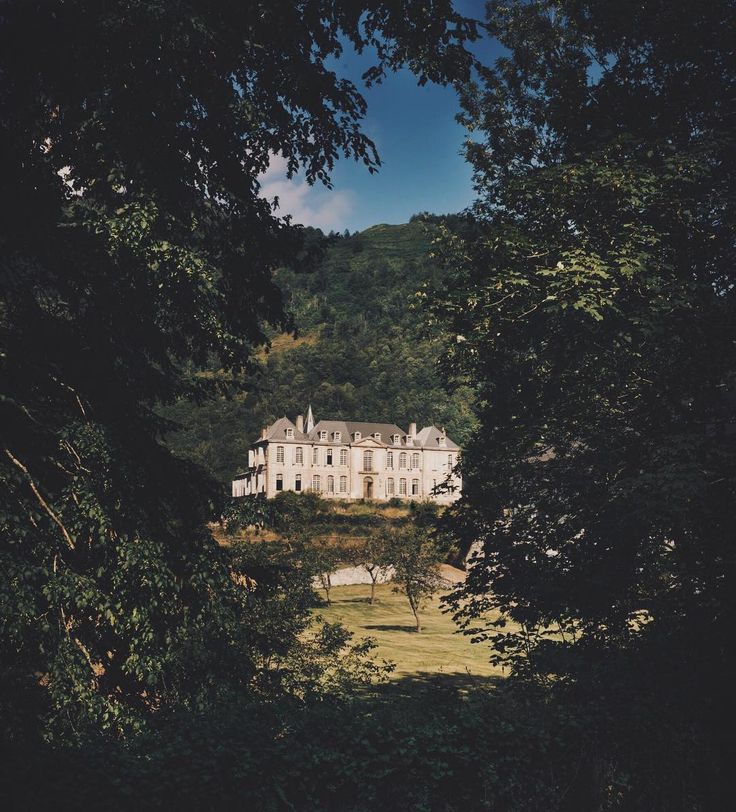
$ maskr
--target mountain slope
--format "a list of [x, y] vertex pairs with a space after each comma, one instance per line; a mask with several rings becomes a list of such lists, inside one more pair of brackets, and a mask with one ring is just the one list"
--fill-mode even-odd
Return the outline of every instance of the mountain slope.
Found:
[[424, 335], [422, 311], [416, 308], [416, 292], [439, 273], [429, 258], [430, 239], [423, 224], [416, 221], [401, 226], [378, 225], [356, 235], [335, 239], [312, 274], [283, 269], [277, 275], [297, 324], [297, 338], [275, 335], [270, 352], [263, 357], [262, 369], [245, 380], [245, 393], [230, 401], [223, 399], [199, 406], [183, 400], [165, 409], [163, 413], [182, 427], [167, 438], [176, 452], [201, 464], [225, 484], [244, 463], [248, 446], [264, 425], [285, 414], [292, 416], [311, 403], [316, 417], [396, 422], [400, 425], [433, 423], [445, 426], [450, 435], [462, 445], [474, 426], [470, 391], [461, 390], [451, 395], [445, 392], [435, 368], [441, 342]]

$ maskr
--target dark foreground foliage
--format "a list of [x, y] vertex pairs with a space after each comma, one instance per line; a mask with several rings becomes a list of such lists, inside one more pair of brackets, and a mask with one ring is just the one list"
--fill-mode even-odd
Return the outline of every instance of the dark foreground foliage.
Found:
[[215, 490], [203, 471], [183, 462], [161, 443], [166, 426], [154, 409], [181, 396], [203, 399], [223, 383], [189, 375], [213, 361], [232, 379], [249, 368], [270, 330], [289, 327], [274, 269], [306, 258], [304, 234], [260, 195], [259, 178], [275, 154], [286, 159], [289, 175], [303, 169], [306, 181], [327, 184], [338, 155], [354, 158], [374, 172], [380, 162], [373, 144], [360, 128], [367, 107], [359, 89], [328, 67], [348, 47], [373, 50], [375, 62], [362, 78], [369, 84], [404, 65], [421, 81], [452, 81], [466, 74], [471, 60], [462, 45], [476, 30], [442, 0], [428, 13], [424, 2], [335, 4], [316, 0], [222, 3], [137, 0], [6, 1], [0, 11], [0, 196], [6, 203], [0, 229], [0, 732], [12, 736], [27, 725], [67, 741], [103, 729], [127, 736], [165, 709], [194, 708], [231, 689], [238, 696], [252, 683], [254, 651], [250, 651], [248, 600], [205, 526], [215, 514]]
[[479, 691], [464, 699], [451, 690], [403, 685], [391, 697], [299, 706], [293, 704], [232, 706], [208, 715], [172, 717], [155, 730], [126, 743], [97, 739], [78, 749], [51, 750], [29, 745], [18, 748], [2, 761], [7, 786], [13, 786], [9, 809], [103, 809], [107, 810], [236, 809], [365, 812], [373, 809], [418, 811], [487, 810], [510, 812], [626, 810], [633, 812], [692, 812], [710, 807], [694, 800], [710, 778], [712, 751], [704, 741], [692, 747], [686, 723], [675, 730], [658, 727], [655, 702], [627, 702], [620, 715], [604, 716], [593, 706], [510, 690]]

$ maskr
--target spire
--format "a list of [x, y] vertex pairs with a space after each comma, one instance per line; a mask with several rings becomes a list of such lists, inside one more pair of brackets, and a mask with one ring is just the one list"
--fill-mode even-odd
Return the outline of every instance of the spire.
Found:
[[306, 420], [306, 434], [310, 433], [314, 428], [315, 424], [311, 404], [309, 404]]

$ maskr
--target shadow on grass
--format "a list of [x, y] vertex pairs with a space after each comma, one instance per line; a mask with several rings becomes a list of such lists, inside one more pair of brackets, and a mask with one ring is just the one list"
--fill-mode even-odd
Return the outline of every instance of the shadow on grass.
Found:
[[416, 627], [413, 625], [378, 624], [377, 624], [367, 624], [362, 626], [363, 629], [381, 631], [400, 631], [416, 633]]
[[[335, 601], [335, 605], [338, 606], [341, 604], [346, 603], [355, 604], [360, 603], [370, 605], [370, 597], [355, 597], [353, 598], [339, 598], [339, 600]], [[377, 605], [381, 603], [380, 599], [376, 598], [373, 605]]]
[[453, 672], [418, 672], [392, 679], [388, 682], [374, 686], [375, 696], [390, 697], [400, 696], [407, 697], [414, 696], [434, 691], [438, 689], [457, 693], [466, 694], [477, 691], [487, 691], [499, 688], [505, 681], [504, 677], [494, 676], [480, 676], [471, 674], [466, 671], [455, 671]]

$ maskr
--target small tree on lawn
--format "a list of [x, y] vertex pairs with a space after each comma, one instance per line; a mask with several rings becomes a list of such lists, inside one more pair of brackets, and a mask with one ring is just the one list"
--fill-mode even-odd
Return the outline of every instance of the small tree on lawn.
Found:
[[387, 557], [387, 547], [385, 539], [382, 535], [374, 533], [368, 536], [353, 550], [352, 559], [355, 564], [365, 569], [371, 578], [370, 605], [374, 605], [376, 585], [379, 579], [385, 576], [393, 564]]
[[321, 539], [311, 542], [309, 549], [309, 558], [308, 565], [313, 568], [314, 574], [325, 593], [327, 604], [331, 605], [330, 592], [332, 585], [331, 577], [340, 562], [345, 560], [347, 554], [344, 545], [339, 541], [331, 541]]
[[426, 600], [438, 591], [442, 583], [439, 568], [441, 554], [435, 541], [422, 527], [410, 526], [391, 532], [385, 539], [385, 560], [390, 561], [395, 570], [395, 592], [404, 593], [408, 600], [416, 622], [416, 631], [421, 633], [422, 627], [419, 612]]

